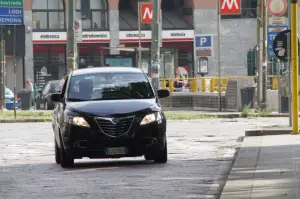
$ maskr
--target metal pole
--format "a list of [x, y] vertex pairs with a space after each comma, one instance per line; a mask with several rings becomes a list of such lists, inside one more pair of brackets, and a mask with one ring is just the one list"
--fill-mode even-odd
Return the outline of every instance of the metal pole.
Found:
[[141, 68], [141, 60], [142, 56], [141, 49], [141, 15], [140, 17], [141, 13], [141, 5], [139, 1], [138, 4], [138, 23], [139, 39], [139, 44], [138, 59], [138, 67]]
[[153, 13], [152, 28], [152, 34], [151, 53], [151, 78], [153, 87], [155, 92], [159, 89], [159, 78], [160, 60], [160, 48], [159, 37], [160, 33], [159, 22], [160, 24], [159, 13], [160, 8], [159, 4], [160, 0], [153, 0]]
[[299, 90], [298, 77], [298, 70], [299, 62], [298, 64], [299, 59], [298, 54], [298, 4], [298, 0], [291, 0], [291, 50], [292, 70], [292, 108], [293, 112], [292, 116], [293, 116], [292, 120], [292, 124], [293, 128], [292, 134], [299, 134], [299, 126], [298, 121], [299, 111], [298, 94]]
[[[292, 86], [291, 77], [291, 51], [290, 53], [291, 46], [290, 35], [291, 37], [290, 33], [287, 39], [288, 41], [287, 55], [288, 57], [288, 100], [289, 118], [289, 125], [291, 128], [292, 124], [292, 94], [291, 84]], [[291, 12], [290, 0], [288, 3], [288, 22], [289, 30], [291, 27], [291, 21], [290, 14], [291, 16], [290, 10]]]
[[1, 66], [0, 73], [0, 110], [3, 111], [4, 107], [5, 100], [4, 86], [4, 76], [3, 78], [4, 72], [4, 59], [5, 49], [4, 36], [3, 25], [0, 25], [0, 62]]
[[221, 51], [220, 47], [221, 49], [220, 42], [220, 0], [217, 0], [218, 15], [217, 24], [218, 43], [218, 103], [219, 111], [223, 110], [222, 109], [221, 102], [221, 70], [220, 55]]
[[278, 91], [278, 113], [281, 113], [281, 102], [280, 87], [280, 62], [278, 59], [276, 63], [277, 72], [278, 84], [277, 83], [278, 87], [277, 85], [278, 89], [277, 89]]
[[68, 71], [70, 71], [78, 68], [76, 62], [77, 58], [75, 40], [74, 21], [74, 0], [68, 0], [68, 17], [67, 36], [67, 67]]
[[266, 4], [266, 0], [262, 0], [262, 15], [263, 31], [263, 37], [262, 46], [263, 44], [262, 52], [263, 56], [262, 73], [262, 107], [260, 108], [266, 108], [267, 106], [266, 102], [267, 102], [266, 96], [267, 94], [267, 68], [268, 64], [267, 55], [266, 43], [267, 29], [267, 19]]
[[13, 65], [14, 75], [14, 118], [16, 121], [16, 100], [15, 102], [16, 98], [16, 48], [15, 50], [16, 46], [16, 25], [14, 25], [13, 38], [13, 63], [14, 67]]
[[261, 81], [262, 76], [261, 63], [261, 54], [260, 52], [262, 48], [261, 47], [260, 34], [261, 36], [261, 26], [262, 22], [260, 17], [261, 15], [261, 0], [258, 0], [257, 3], [257, 49], [257, 65], [256, 63], [257, 69], [257, 104], [259, 108], [261, 105], [262, 88]]

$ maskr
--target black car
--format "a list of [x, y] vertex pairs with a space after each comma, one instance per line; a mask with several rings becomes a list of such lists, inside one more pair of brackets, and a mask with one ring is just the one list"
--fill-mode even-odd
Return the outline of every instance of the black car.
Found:
[[47, 82], [43, 88], [38, 90], [38, 94], [36, 96], [34, 100], [34, 105], [36, 110], [42, 109], [47, 110], [53, 110], [54, 108], [54, 104], [52, 100], [51, 99], [51, 95], [54, 93], [59, 93], [61, 90], [61, 88], [59, 84], [61, 82], [58, 80], [55, 80]]
[[145, 73], [136, 68], [110, 67], [99, 67], [74, 70], [68, 77], [60, 94], [52, 94], [52, 101], [57, 102], [54, 111], [52, 124], [55, 137], [55, 160], [63, 167], [70, 167], [74, 165], [74, 159], [80, 159], [84, 157], [95, 158], [114, 158], [144, 156], [146, 160], [153, 160], [157, 163], [167, 163], [166, 118], [157, 99], [170, 96], [169, 90], [159, 89], [156, 95]]

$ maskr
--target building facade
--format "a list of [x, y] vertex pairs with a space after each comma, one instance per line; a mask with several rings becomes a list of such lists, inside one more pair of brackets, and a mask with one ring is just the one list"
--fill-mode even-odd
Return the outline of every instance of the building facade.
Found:
[[[76, 10], [75, 19], [82, 18], [83, 36], [83, 41], [78, 44], [79, 68], [90, 67], [119, 65], [131, 67], [137, 67], [138, 52], [121, 50], [120, 47], [137, 48], [139, 43], [138, 20], [138, 0], [75, 0]], [[24, 0], [24, 17], [26, 45], [26, 56], [22, 59], [18, 59], [18, 88], [22, 87], [21, 82], [30, 79], [42, 87], [45, 81], [52, 79], [59, 79], [64, 75], [66, 68], [66, 49], [67, 33], [66, 35], [68, 0]], [[178, 67], [184, 75], [190, 77], [194, 75], [194, 36], [198, 34], [208, 34], [213, 35], [213, 56], [208, 58], [208, 76], [217, 75], [217, 37], [217, 21], [218, 13], [216, 9], [217, 0], [161, 0], [162, 30], [161, 68], [160, 72], [162, 77], [174, 77]], [[247, 75], [246, 57], [247, 51], [256, 45], [256, 12], [257, 0], [242, 0], [242, 16], [229, 16], [221, 19], [220, 28], [221, 34], [220, 38], [221, 48], [220, 52], [221, 62], [221, 75]], [[142, 67], [146, 72], [149, 65], [149, 58], [150, 54], [148, 49], [151, 45], [151, 28], [149, 24], [141, 24], [141, 35], [142, 47], [146, 49], [142, 54]], [[8, 60], [8, 75], [11, 73]], [[11, 87], [13, 83], [9, 82], [7, 86]], [[150, 0], [140, 0], [140, 2], [147, 2]]]

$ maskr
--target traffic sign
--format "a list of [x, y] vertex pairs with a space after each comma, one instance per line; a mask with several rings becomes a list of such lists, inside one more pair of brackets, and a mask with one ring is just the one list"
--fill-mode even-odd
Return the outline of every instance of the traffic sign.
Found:
[[80, 28], [80, 22], [77, 20], [75, 20], [74, 23], [74, 29], [77, 30]]
[[[273, 47], [274, 53], [279, 59], [285, 62], [289, 61], [288, 60], [288, 50], [289, 50], [291, 54], [291, 44], [288, 44], [288, 38], [291, 42], [291, 32], [290, 30], [286, 30], [281, 32], [275, 37], [273, 44]], [[298, 38], [298, 45], [300, 45], [299, 40]], [[299, 48], [298, 50], [298, 55], [299, 53]]]
[[275, 38], [278, 34], [279, 33], [283, 31], [288, 29], [288, 26], [268, 26], [268, 33], [267, 37], [268, 35], [267, 43], [268, 47], [267, 49], [268, 53], [268, 57], [271, 58], [275, 56], [273, 49], [273, 42]]
[[81, 21], [79, 20], [75, 20], [74, 23], [75, 37], [75, 39], [78, 41], [76, 42], [81, 42], [82, 40], [82, 32]]
[[22, 25], [23, 23], [23, 0], [9, 0], [5, 1], [0, 1], [0, 25]]
[[241, 13], [241, 0], [217, 0], [220, 1], [220, 15], [240, 15]]
[[213, 36], [211, 35], [195, 35], [194, 42], [196, 54], [196, 57], [209, 57], [213, 56]]
[[267, 9], [269, 13], [273, 16], [279, 17], [285, 14], [287, 10], [288, 4], [287, 6], [287, 1], [285, 0], [268, 0], [267, 5]]

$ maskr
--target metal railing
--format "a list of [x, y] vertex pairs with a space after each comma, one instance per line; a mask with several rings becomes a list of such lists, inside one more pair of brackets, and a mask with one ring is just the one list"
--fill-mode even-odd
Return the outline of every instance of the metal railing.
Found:
[[[214, 76], [210, 76], [212, 77], [208, 77], [186, 78], [160, 78], [160, 84], [161, 88], [168, 89], [172, 92], [218, 92], [218, 77]], [[229, 79], [253, 79], [254, 82], [257, 77], [255, 76], [222, 76], [221, 79], [221, 84], [220, 88], [221, 92], [226, 92], [226, 90], [227, 84]], [[267, 89], [272, 90], [277, 90], [278, 88], [278, 77], [274, 75], [268, 75], [267, 78]], [[178, 84], [177, 88], [175, 83], [179, 83]]]

